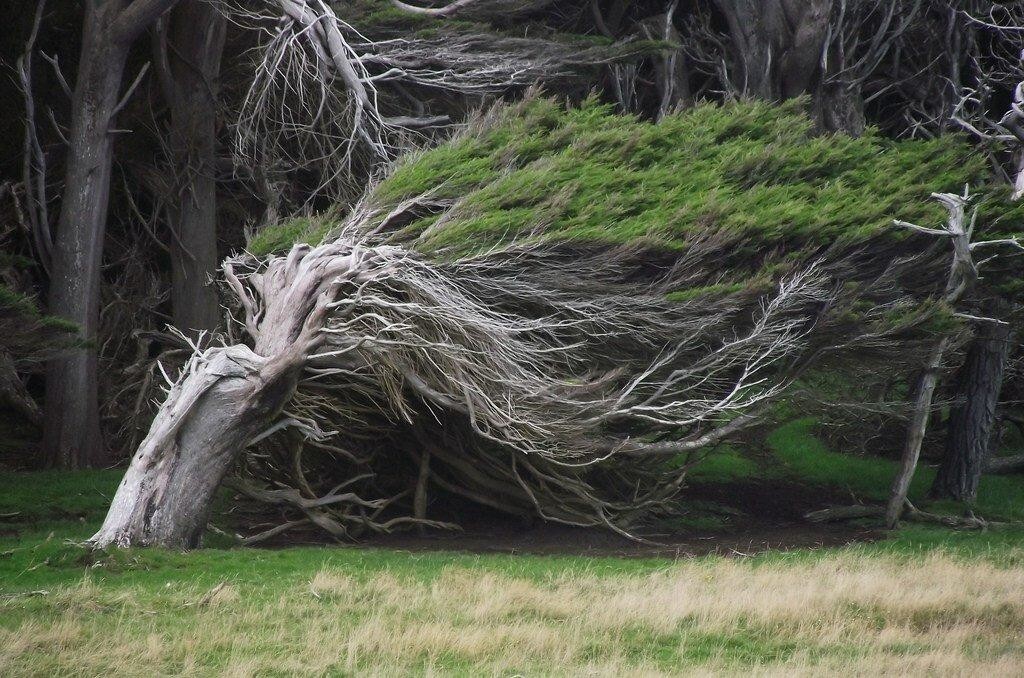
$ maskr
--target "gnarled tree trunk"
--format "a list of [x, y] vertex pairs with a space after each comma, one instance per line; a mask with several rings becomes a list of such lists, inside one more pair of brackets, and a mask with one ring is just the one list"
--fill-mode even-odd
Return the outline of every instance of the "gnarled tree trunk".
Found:
[[103, 525], [90, 542], [97, 547], [155, 545], [186, 549], [198, 546], [216, 490], [241, 451], [273, 420], [292, 396], [302, 362], [286, 351], [272, 358], [261, 357], [243, 345], [210, 349], [191, 363], [187, 375], [173, 387], [119, 487]]
[[931, 489], [933, 496], [965, 501], [974, 501], [987, 455], [1006, 363], [1009, 353], [1009, 325], [987, 322], [981, 325], [959, 373], [958, 390], [961, 401], [951, 413], [944, 457]]
[[[323, 337], [321, 333], [336, 286], [359, 275], [361, 261], [357, 254], [319, 259], [303, 256], [310, 248], [298, 248], [274, 270], [262, 273], [258, 285], [265, 292], [264, 305], [259, 311], [247, 306], [247, 327], [255, 340], [252, 350], [244, 345], [210, 348], [193, 356], [169, 393], [119, 487], [101, 529], [89, 541], [95, 547], [157, 545], [174, 548], [193, 548], [199, 543], [216, 490], [235, 460], [253, 440], [272, 425], [294, 394], [299, 376]], [[224, 267], [230, 280], [238, 284], [229, 264]]]

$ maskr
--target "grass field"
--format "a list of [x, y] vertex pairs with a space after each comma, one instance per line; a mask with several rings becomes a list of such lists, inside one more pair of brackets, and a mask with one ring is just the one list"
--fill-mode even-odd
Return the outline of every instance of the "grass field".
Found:
[[[979, 533], [911, 525], [885, 540], [840, 548], [775, 551], [749, 557], [653, 558], [598, 558], [401, 551], [353, 547], [298, 547], [274, 550], [232, 548], [226, 538], [214, 536], [207, 549], [193, 553], [141, 550], [91, 556], [73, 544], [95, 530], [119, 477], [116, 471], [68, 474], [9, 474], [0, 478], [0, 675], [508, 675], [813, 674], [1020, 675], [1024, 669], [1024, 531], [1009, 529]], [[838, 488], [868, 500], [883, 495], [892, 473], [888, 461], [833, 454], [811, 435], [810, 422], [798, 421], [776, 430], [767, 440], [772, 459], [752, 458], [735, 449], [711, 460], [695, 476], [702, 483], [785, 479]], [[977, 509], [986, 516], [1017, 520], [1024, 517], [1024, 478], [987, 478]]]

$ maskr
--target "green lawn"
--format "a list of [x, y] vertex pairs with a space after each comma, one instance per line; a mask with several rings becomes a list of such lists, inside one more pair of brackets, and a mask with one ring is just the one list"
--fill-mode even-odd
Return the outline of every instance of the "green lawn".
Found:
[[[439, 674], [488, 675], [736, 673], [759, 669], [775, 673], [921, 674], [970, 673], [1005, 675], [1024, 672], [1024, 655], [1018, 641], [1024, 630], [1024, 532], [1015, 528], [970, 533], [914, 524], [881, 541], [842, 548], [773, 552], [748, 558], [705, 557], [686, 560], [409, 552], [351, 546], [244, 550], [215, 535], [204, 549], [189, 554], [150, 549], [91, 555], [76, 545], [97, 528], [121, 474], [106, 472], [7, 474], [0, 478], [0, 675], [98, 674], [151, 675]], [[729, 447], [696, 469], [695, 483], [770, 482], [779, 478], [844, 488], [863, 501], [883, 498], [892, 474], [891, 461], [837, 455], [812, 436], [812, 422], [797, 421], [775, 430], [768, 439], [769, 460]], [[1024, 479], [986, 478], [977, 507], [984, 514], [1007, 519], [1024, 518]], [[914, 492], [924, 492], [930, 479], [925, 468]]]
[[[859, 501], [884, 501], [896, 472], [896, 462], [875, 457], [847, 455], [832, 451], [813, 435], [814, 420], [805, 418], [793, 421], [773, 431], [767, 438], [768, 449], [782, 464], [782, 471], [806, 482], [842, 488]], [[986, 518], [1010, 521], [1024, 521], [1024, 479], [1020, 476], [984, 476], [980, 483], [977, 501], [973, 508]], [[935, 476], [935, 469], [920, 464], [910, 487], [909, 499], [926, 506], [926, 496]], [[953, 513], [962, 511], [964, 507], [951, 502], [934, 502], [929, 505], [934, 510]]]

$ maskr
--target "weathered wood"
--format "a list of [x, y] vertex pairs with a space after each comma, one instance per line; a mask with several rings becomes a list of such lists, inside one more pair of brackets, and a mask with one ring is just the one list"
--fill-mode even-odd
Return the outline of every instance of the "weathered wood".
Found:
[[1002, 474], [1015, 473], [1024, 471], [1024, 454], [1002, 457], [990, 457], [987, 461], [984, 467], [984, 473], [989, 474]]
[[[906, 501], [904, 507], [904, 519], [916, 522], [937, 524], [964, 529], [987, 529], [991, 527], [1005, 527], [1016, 523], [995, 522], [986, 520], [977, 516], [970, 512], [962, 516], [941, 515], [917, 509], [911, 502]], [[804, 518], [815, 523], [836, 522], [865, 518], [882, 517], [887, 510], [884, 506], [861, 505], [832, 507], [807, 513]]]
[[[262, 283], [266, 305], [258, 319], [253, 315], [247, 320], [255, 346], [240, 345], [209, 348], [193, 356], [170, 391], [120, 485], [101, 529], [89, 541], [94, 547], [156, 545], [174, 548], [190, 548], [198, 546], [216, 490], [236, 459], [254, 441], [281, 426], [274, 423], [294, 394], [299, 376], [322, 339], [321, 330], [339, 280], [361, 274], [359, 256], [306, 257], [309, 247], [298, 247], [288, 258], [276, 260], [276, 266], [266, 271]], [[240, 285], [227, 264], [224, 271], [230, 282]]]
[[943, 338], [935, 345], [930, 354], [919, 383], [913, 414], [909, 424], [900, 466], [893, 483], [885, 514], [886, 524], [889, 528], [894, 528], [899, 520], [919, 459], [922, 445], [931, 411], [934, 392], [938, 381], [939, 372], [949, 339]]
[[211, 349], [190, 363], [187, 374], [172, 389], [119, 486], [102, 527], [89, 541], [94, 547], [155, 545], [188, 549], [199, 545], [216, 489], [242, 450], [279, 412], [292, 395], [301, 363], [292, 362], [287, 354], [270, 359], [259, 356], [244, 346]]

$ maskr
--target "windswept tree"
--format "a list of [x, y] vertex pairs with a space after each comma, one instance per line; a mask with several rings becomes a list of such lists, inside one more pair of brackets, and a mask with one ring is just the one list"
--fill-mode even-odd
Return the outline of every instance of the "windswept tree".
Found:
[[[322, 0], [285, 0], [236, 6], [218, 2], [163, 0], [104, 0], [86, 3], [81, 54], [71, 93], [70, 128], [59, 218], [52, 243], [39, 248], [47, 260], [50, 280], [49, 311], [78, 325], [87, 340], [82, 347], [54, 361], [48, 369], [43, 446], [49, 465], [78, 466], [99, 464], [106, 455], [99, 424], [97, 380], [100, 287], [115, 138], [125, 130], [117, 130], [117, 118], [147, 74], [148, 63], [125, 88], [123, 77], [131, 47], [146, 30], [157, 26], [156, 57], [171, 120], [169, 142], [174, 174], [165, 195], [170, 220], [175, 322], [184, 330], [213, 328], [217, 319], [216, 297], [207, 283], [216, 256], [214, 158], [216, 87], [226, 15], [240, 24], [252, 18], [254, 27], [272, 36], [257, 52], [259, 66], [237, 120], [239, 147], [254, 154], [256, 170], [293, 171], [319, 164], [320, 180], [306, 194], [317, 195], [343, 172], [348, 180], [353, 153], [369, 153], [368, 173], [377, 161], [391, 159], [406, 131], [448, 119], [413, 115], [383, 116], [376, 91], [383, 82], [411, 80], [444, 91], [498, 92], [514, 84], [525, 86], [546, 75], [549, 67], [610, 59], [607, 49], [573, 58], [574, 47], [550, 48], [542, 41], [523, 41], [545, 54], [509, 60], [507, 50], [471, 50], [472, 43], [430, 38], [367, 41]], [[399, 3], [399, 13], [449, 15], [465, 10], [461, 2], [440, 13]], [[274, 165], [282, 153], [302, 162]], [[495, 3], [471, 3], [497, 13]], [[36, 230], [49, 237], [48, 223]], [[26, 93], [31, 104], [31, 83], [26, 81]]]
[[[508, 513], [628, 532], [669, 508], [690, 467], [717, 443], [752, 425], [800, 374], [837, 356], [832, 365], [904, 361], [918, 352], [941, 308], [924, 299], [944, 261], [891, 227], [890, 215], [926, 219], [941, 215], [913, 186], [959, 183], [983, 172], [964, 146], [944, 141], [890, 145], [877, 137], [817, 139], [806, 117], [766, 106], [699, 107], [652, 124], [610, 114], [594, 102], [566, 112], [548, 100], [530, 99], [516, 107], [498, 107], [441, 148], [407, 158], [340, 221], [287, 223], [250, 244], [250, 253], [227, 260], [222, 271], [236, 319], [226, 344], [198, 349], [175, 381], [92, 544], [196, 546], [205, 526], [214, 490], [232, 467], [242, 468], [241, 491], [280, 510], [280, 521], [253, 536], [256, 540], [310, 523], [340, 538], [416, 523], [438, 525], [425, 511], [425, 492], [448, 492]], [[807, 175], [809, 157], [820, 179], [812, 191], [793, 195], [781, 177]]]

